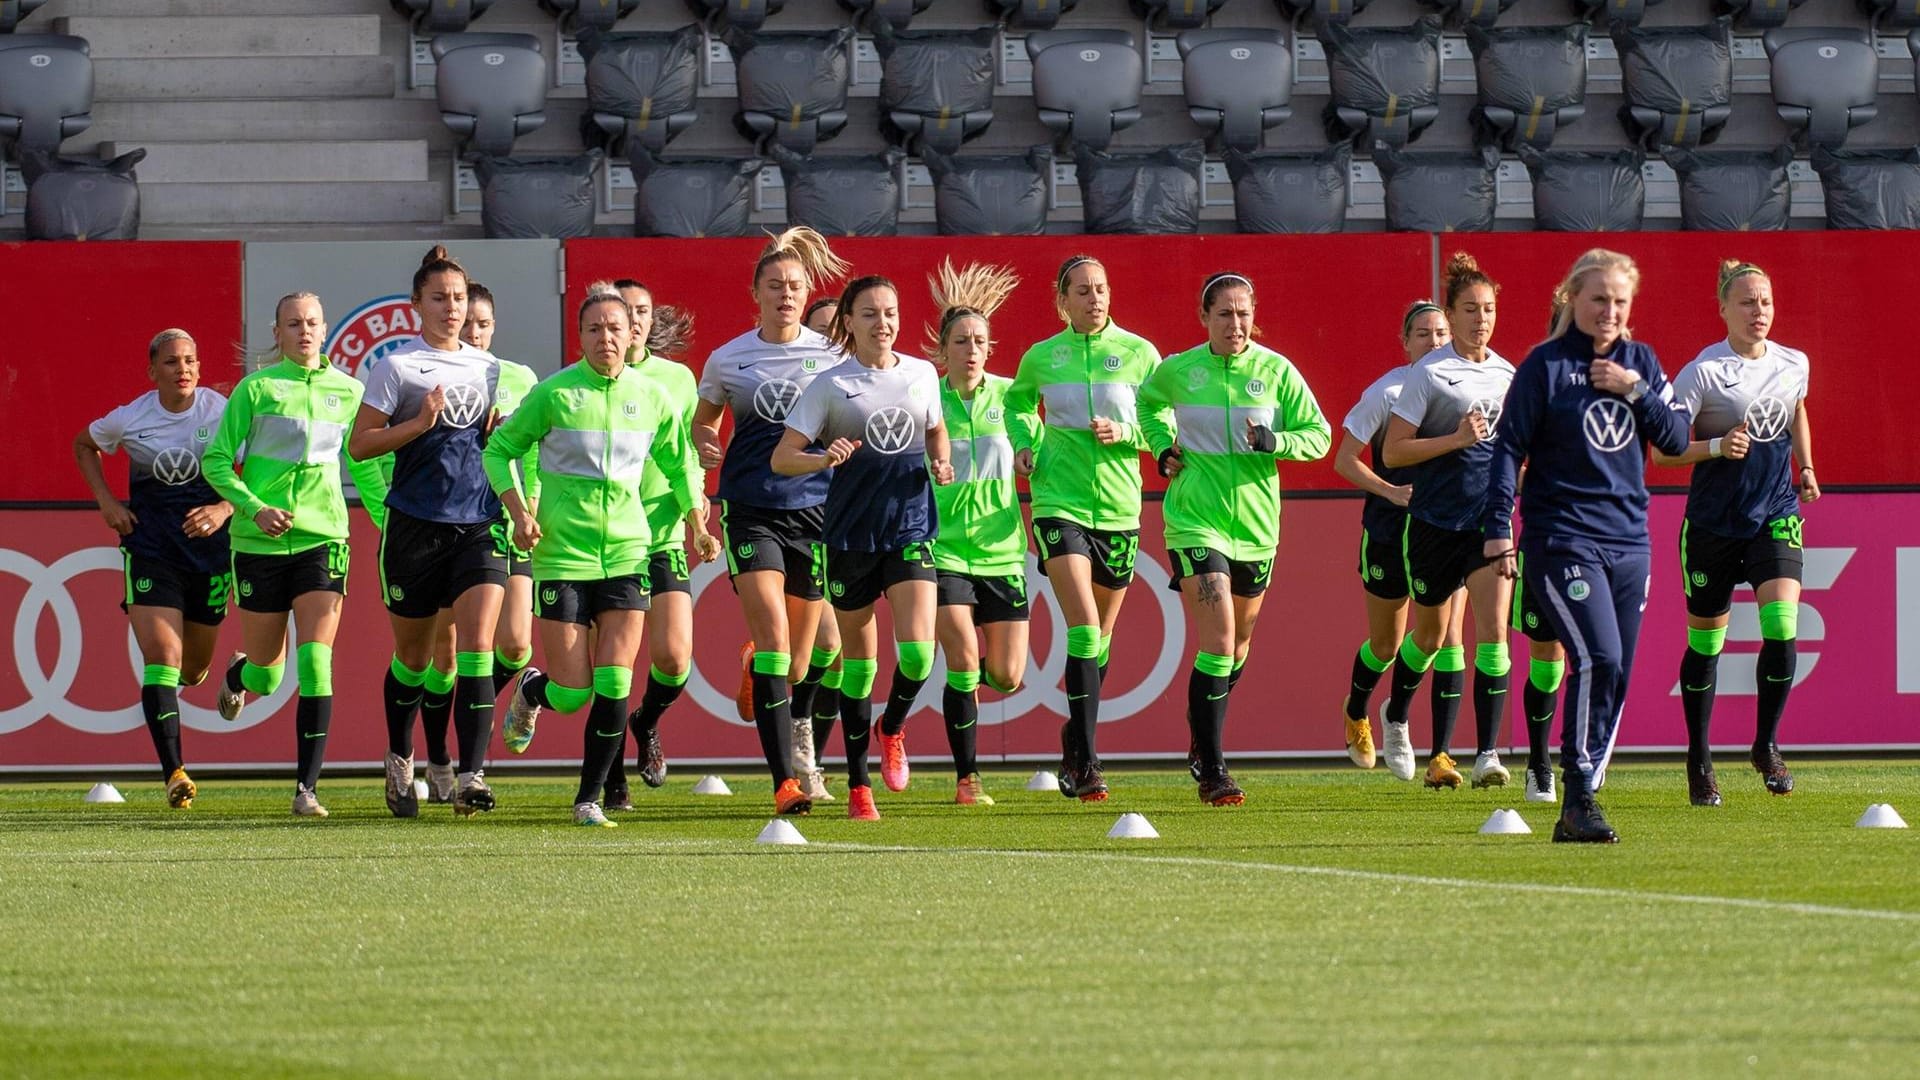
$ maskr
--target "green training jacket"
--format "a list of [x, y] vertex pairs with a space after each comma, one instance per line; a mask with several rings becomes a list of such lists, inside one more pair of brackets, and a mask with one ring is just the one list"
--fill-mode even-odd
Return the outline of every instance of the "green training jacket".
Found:
[[[658, 459], [649, 461], [641, 482], [641, 499], [653, 536], [652, 551], [676, 549], [684, 544], [686, 533], [685, 511], [675, 503], [667, 476]], [[665, 397], [667, 406], [680, 416], [684, 430], [691, 431], [693, 417], [698, 405], [698, 379], [686, 365], [648, 353], [635, 366], [642, 376], [652, 381]], [[705, 489], [705, 471], [696, 471], [695, 493]]]
[[1027, 546], [1013, 470], [1013, 451], [1005, 399], [1013, 380], [987, 373], [970, 399], [963, 399], [946, 378], [940, 381], [943, 420], [949, 436], [954, 483], [933, 486], [939, 528], [934, 544], [935, 567], [951, 572], [993, 577], [1024, 575]]
[[[341, 471], [347, 437], [362, 398], [363, 385], [324, 358], [312, 369], [284, 356], [278, 362], [244, 376], [233, 390], [219, 428], [202, 459], [206, 480], [236, 509], [231, 525], [231, 549], [240, 553], [290, 555], [349, 537]], [[255, 524], [255, 515], [269, 506], [293, 513], [292, 527], [280, 537], [269, 537]]]
[[[1161, 361], [1152, 343], [1111, 323], [1092, 335], [1077, 333], [1070, 327], [1027, 350], [1005, 398], [1005, 408], [1015, 420], [1009, 433], [1015, 450], [1034, 449], [1037, 464], [1029, 482], [1035, 518], [1058, 517], [1089, 528], [1118, 531], [1138, 529], [1142, 493], [1138, 456], [1143, 445], [1137, 414], [1137, 391]], [[1090, 429], [1096, 417], [1120, 422], [1125, 433], [1120, 443], [1101, 446]], [[1038, 411], [1045, 406], [1044, 425]]]

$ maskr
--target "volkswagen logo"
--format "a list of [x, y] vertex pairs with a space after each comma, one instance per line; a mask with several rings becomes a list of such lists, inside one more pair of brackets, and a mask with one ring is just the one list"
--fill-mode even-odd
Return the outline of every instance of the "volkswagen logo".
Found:
[[868, 417], [865, 427], [867, 444], [879, 452], [891, 455], [904, 452], [913, 444], [917, 429], [912, 415], [902, 408], [890, 406], [876, 411]]
[[1503, 410], [1503, 403], [1499, 398], [1485, 397], [1474, 400], [1470, 407], [1470, 411], [1478, 412], [1486, 419], [1488, 427], [1488, 438], [1491, 439], [1497, 431], [1497, 426]]
[[189, 483], [201, 476], [200, 461], [191, 450], [183, 447], [169, 447], [159, 452], [153, 461], [152, 472], [154, 477], [171, 486], [177, 486]]
[[761, 383], [754, 391], [753, 402], [756, 414], [762, 419], [770, 423], [783, 423], [800, 394], [801, 389], [793, 380], [774, 378]]
[[440, 417], [442, 423], [455, 428], [467, 428], [478, 422], [486, 411], [486, 394], [482, 388], [469, 384], [455, 384], [444, 387], [445, 407]]
[[1603, 453], [1614, 453], [1626, 448], [1636, 440], [1637, 426], [1630, 407], [1623, 401], [1613, 398], [1600, 398], [1590, 403], [1583, 414], [1583, 427], [1586, 439], [1593, 448]]
[[1747, 423], [1749, 436], [1756, 442], [1770, 443], [1777, 440], [1787, 433], [1791, 417], [1791, 411], [1786, 404], [1776, 397], [1762, 396], [1753, 400], [1744, 411], [1743, 420]]

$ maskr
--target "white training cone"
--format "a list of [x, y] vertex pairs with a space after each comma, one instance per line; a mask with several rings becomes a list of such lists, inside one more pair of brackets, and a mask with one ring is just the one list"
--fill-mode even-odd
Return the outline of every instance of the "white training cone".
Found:
[[1530, 834], [1532, 831], [1515, 809], [1496, 809], [1479, 829], [1480, 834], [1507, 835]]
[[1129, 812], [1121, 815], [1106, 835], [1110, 839], [1159, 839], [1159, 834], [1143, 815], [1136, 812]]
[[413, 783], [413, 789], [416, 799], [425, 800], [429, 798], [430, 794], [428, 784], [424, 778], [416, 778]]
[[1856, 823], [1856, 828], [1879, 828], [1906, 829], [1908, 825], [1895, 809], [1889, 804], [1871, 804]]
[[1058, 780], [1054, 773], [1046, 770], [1039, 770], [1026, 782], [1025, 790], [1032, 791], [1058, 792]]
[[110, 783], [101, 782], [92, 786], [83, 798], [86, 803], [97, 804], [115, 804], [124, 803], [125, 799], [119, 791]]
[[756, 843], [783, 845], [806, 845], [807, 841], [792, 823], [782, 818], [776, 818], [769, 821], [756, 838]]
[[729, 796], [733, 794], [728, 785], [719, 776], [709, 775], [700, 779], [692, 789], [692, 793], [698, 795]]

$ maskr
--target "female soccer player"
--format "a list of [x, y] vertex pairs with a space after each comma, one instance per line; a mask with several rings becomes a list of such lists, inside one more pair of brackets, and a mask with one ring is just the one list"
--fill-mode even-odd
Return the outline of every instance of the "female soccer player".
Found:
[[368, 384], [347, 448], [360, 461], [394, 455], [380, 558], [383, 595], [396, 643], [384, 684], [389, 745], [385, 761], [387, 806], [396, 817], [418, 817], [413, 784], [412, 712], [431, 665], [439, 613], [450, 608], [457, 643], [452, 718], [460, 755], [452, 806], [461, 817], [493, 809], [495, 799], [480, 773], [494, 724], [494, 632], [502, 609], [511, 545], [500, 543], [501, 504], [489, 486], [480, 458], [494, 407], [500, 365], [491, 355], [460, 340], [468, 315], [468, 274], [442, 247], [432, 248], [414, 273], [411, 296], [422, 333], [386, 356]]
[[1518, 574], [1511, 521], [1521, 464], [1527, 465], [1522, 537], [1527, 588], [1545, 609], [1570, 657], [1562, 748], [1562, 812], [1552, 835], [1556, 842], [1617, 842], [1596, 800], [1614, 744], [1650, 579], [1645, 456], [1648, 443], [1673, 456], [1688, 447], [1688, 417], [1668, 405], [1669, 388], [1651, 348], [1629, 338], [1629, 321], [1639, 270], [1628, 256], [1597, 248], [1580, 257], [1554, 295], [1563, 308], [1551, 339], [1532, 350], [1514, 380], [1498, 430], [1485, 503], [1483, 556], [1507, 580]]
[[1019, 282], [1006, 268], [973, 264], [958, 271], [946, 260], [931, 284], [939, 325], [930, 335], [931, 351], [947, 372], [940, 384], [941, 413], [951, 449], [954, 482], [933, 489], [939, 519], [933, 557], [938, 576], [937, 638], [948, 663], [942, 710], [957, 777], [955, 802], [962, 805], [992, 805], [977, 771], [977, 691], [981, 681], [1002, 694], [1014, 692], [1024, 679], [1028, 647], [1028, 600], [1026, 588], [1026, 540], [1014, 477], [1005, 396], [1012, 380], [985, 372], [992, 348], [988, 321]]
[[1464, 582], [1472, 608], [1476, 640], [1474, 699], [1478, 739], [1471, 784], [1476, 787], [1506, 784], [1509, 776], [1495, 748], [1504, 714], [1510, 663], [1506, 641], [1511, 586], [1482, 561], [1479, 529], [1492, 443], [1514, 367], [1489, 347], [1496, 321], [1497, 284], [1464, 251], [1453, 255], [1446, 268], [1445, 303], [1452, 340], [1422, 359], [1408, 375], [1384, 437], [1385, 464], [1408, 471], [1414, 488], [1408, 504], [1404, 551], [1413, 604], [1413, 627], [1400, 647], [1383, 727], [1389, 766], [1396, 776], [1411, 776], [1405, 709], [1426, 670], [1435, 670], [1432, 754], [1423, 780], [1427, 786], [1457, 788], [1462, 779], [1448, 751], [1466, 665], [1460, 650], [1441, 647], [1452, 595]]
[[[898, 662], [883, 719], [897, 733], [932, 668], [937, 590], [931, 542], [938, 526], [930, 483], [952, 482], [948, 439], [941, 415], [938, 376], [930, 363], [893, 352], [899, 326], [897, 291], [887, 278], [870, 276], [854, 279], [843, 292], [830, 337], [851, 359], [811, 383], [786, 417], [787, 432], [773, 451], [771, 466], [781, 476], [801, 476], [833, 469], [823, 520], [830, 597], [843, 639], [842, 733], [849, 759], [848, 816], [855, 820], [878, 820], [867, 767], [872, 692], [878, 648], [873, 605], [884, 595], [891, 610]], [[905, 787], [905, 775], [887, 781], [894, 791]]]
[[[829, 477], [824, 474], [782, 476], [769, 468], [770, 455], [785, 433], [788, 412], [814, 378], [842, 361], [828, 340], [801, 325], [808, 294], [815, 286], [846, 272], [847, 267], [812, 229], [797, 226], [773, 237], [756, 264], [751, 292], [759, 308], [759, 326], [714, 350], [702, 371], [693, 432], [703, 468], [720, 468], [719, 493], [729, 573], [743, 608], [752, 645], [751, 700], [755, 724], [780, 806], [809, 801], [793, 770], [794, 717], [811, 715], [810, 704], [796, 700], [788, 675], [810, 659], [823, 604], [825, 548], [820, 538]], [[734, 420], [733, 438], [723, 452], [718, 431], [723, 414], [730, 409]]]
[[[1383, 441], [1391, 413], [1414, 362], [1450, 340], [1451, 332], [1443, 309], [1427, 299], [1413, 303], [1403, 317], [1401, 344], [1408, 363], [1390, 370], [1368, 387], [1343, 422], [1343, 435], [1333, 463], [1337, 473], [1366, 493], [1362, 516], [1362, 547], [1359, 571], [1365, 595], [1369, 634], [1356, 653], [1348, 696], [1344, 704], [1345, 737], [1349, 758], [1361, 768], [1372, 768], [1376, 761], [1367, 704], [1381, 676], [1387, 671], [1405, 633], [1408, 586], [1403, 545], [1407, 515], [1405, 509], [1413, 491], [1408, 470], [1390, 468], [1384, 463]], [[1448, 602], [1441, 649], [1460, 648], [1464, 592], [1457, 590]], [[1388, 766], [1399, 779], [1411, 780], [1414, 762], [1410, 740], [1389, 747]], [[1372, 466], [1360, 458], [1362, 448], [1371, 450]], [[1382, 733], [1405, 735], [1404, 723], [1396, 730]]]
[[[191, 808], [198, 789], [184, 768], [177, 692], [183, 686], [198, 686], [207, 675], [229, 599], [231, 580], [227, 523], [234, 509], [206, 483], [201, 460], [227, 402], [222, 394], [199, 386], [200, 364], [195, 343], [185, 330], [167, 328], [151, 339], [147, 374], [155, 389], [107, 413], [75, 437], [73, 447], [78, 466], [108, 526], [119, 535], [126, 579], [123, 603], [143, 659], [142, 712], [159, 761], [168, 804], [175, 808]], [[100, 457], [123, 447], [130, 461], [129, 499], [124, 505], [109, 488]]]
[[238, 716], [246, 693], [271, 695], [283, 677], [288, 614], [292, 614], [297, 634], [297, 777], [291, 812], [302, 817], [326, 817], [316, 792], [332, 712], [332, 646], [338, 627], [349, 562], [347, 513], [340, 476], [348, 429], [363, 397], [361, 383], [333, 366], [319, 350], [327, 329], [319, 298], [310, 293], [294, 293], [276, 303], [274, 361], [238, 382], [202, 463], [208, 483], [237, 510], [230, 525], [235, 596], [240, 609], [243, 649], [228, 665], [220, 705], [222, 716]]
[[[514, 724], [531, 732], [534, 716], [544, 706], [571, 713], [588, 704], [580, 782], [573, 805], [576, 825], [612, 827], [598, 802], [610, 762], [624, 748], [633, 663], [643, 639], [652, 534], [642, 503], [641, 482], [648, 460], [659, 461], [678, 513], [691, 525], [699, 558], [717, 557], [717, 542], [707, 532], [696, 488], [699, 472], [683, 418], [652, 382], [626, 363], [634, 329], [631, 308], [608, 283], [594, 283], [577, 314], [585, 358], [536, 385], [509, 420], [493, 433], [482, 455], [486, 473], [514, 521], [516, 545], [533, 553], [536, 613], [550, 675], [528, 665], [514, 682], [510, 710]], [[538, 508], [531, 511], [508, 466], [538, 443], [541, 486]]]
[[1279, 536], [1280, 494], [1275, 461], [1312, 461], [1327, 454], [1331, 429], [1303, 377], [1286, 357], [1255, 343], [1255, 293], [1251, 281], [1242, 274], [1222, 271], [1205, 279], [1198, 310], [1209, 341], [1162, 361], [1140, 390], [1140, 425], [1163, 474], [1170, 478], [1164, 504], [1165, 538], [1174, 570], [1172, 586], [1181, 591], [1198, 645], [1188, 689], [1188, 718], [1200, 800], [1214, 806], [1240, 805], [1246, 798], [1227, 770], [1222, 738], [1234, 672], [1245, 662], [1271, 573]]
[[1056, 276], [1055, 308], [1067, 327], [1025, 352], [1005, 399], [1017, 475], [1030, 478], [1034, 534], [1043, 567], [1067, 625], [1067, 661], [1064, 679], [1069, 715], [1061, 730], [1063, 758], [1059, 776], [1061, 794], [1087, 801], [1103, 801], [1108, 793], [1096, 747], [1099, 699], [1111, 637], [1133, 570], [1137, 551], [1141, 489], [1138, 456], [1145, 447], [1135, 411], [1138, 389], [1160, 360], [1152, 343], [1117, 326], [1109, 316], [1111, 296], [1105, 267], [1091, 255], [1075, 255], [1064, 262]]
[[1682, 580], [1688, 611], [1688, 643], [1681, 662], [1681, 690], [1688, 732], [1688, 780], [1693, 805], [1718, 806], [1721, 800], [1712, 765], [1708, 739], [1717, 664], [1726, 633], [1733, 588], [1742, 583], [1752, 584], [1759, 604], [1762, 647], [1756, 664], [1757, 718], [1750, 759], [1768, 791], [1780, 796], [1792, 792], [1793, 779], [1779, 753], [1775, 736], [1795, 676], [1797, 611], [1803, 565], [1800, 502], [1818, 499], [1806, 406], [1809, 366], [1806, 355], [1769, 339], [1775, 308], [1771, 281], [1762, 269], [1750, 263], [1728, 260], [1721, 264], [1717, 293], [1727, 338], [1705, 348], [1673, 382], [1674, 407], [1691, 417], [1695, 440], [1677, 457], [1654, 451], [1658, 464], [1694, 465], [1680, 543]]
[[[808, 794], [815, 802], [833, 802], [821, 763], [839, 715], [843, 669], [838, 623], [830, 606], [822, 604], [809, 665], [794, 691], [794, 770]], [[808, 329], [825, 336], [839, 307], [837, 294], [816, 298], [805, 307], [803, 323]], [[802, 701], [810, 698], [811, 709], [802, 707]]]

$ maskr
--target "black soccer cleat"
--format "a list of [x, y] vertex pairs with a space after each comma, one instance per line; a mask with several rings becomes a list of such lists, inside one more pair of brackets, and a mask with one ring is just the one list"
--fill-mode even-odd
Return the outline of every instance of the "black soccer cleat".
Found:
[[1063, 724], [1060, 730], [1062, 751], [1062, 757], [1057, 777], [1057, 786], [1063, 797], [1072, 798], [1076, 797], [1080, 782], [1078, 764], [1078, 757], [1072, 736], [1072, 721]]
[[643, 747], [640, 774], [643, 781], [648, 787], [659, 788], [665, 783], [667, 772], [667, 764], [657, 727], [649, 731]]
[[1552, 841], [1556, 843], [1570, 842], [1579, 843], [1618, 843], [1618, 835], [1605, 820], [1602, 810], [1589, 794], [1577, 795], [1569, 791], [1560, 818], [1556, 821], [1552, 834]]
[[1245, 802], [1245, 792], [1235, 783], [1225, 767], [1204, 770], [1198, 782], [1198, 793], [1200, 800], [1211, 806], [1238, 806]]
[[1092, 802], [1105, 801], [1109, 794], [1108, 788], [1104, 781], [1103, 768], [1098, 759], [1094, 759], [1077, 772], [1077, 782], [1072, 794], [1082, 802]]
[[606, 811], [632, 811], [634, 807], [629, 788], [625, 783], [617, 785], [607, 785], [604, 794], [603, 806]]
[[1689, 763], [1687, 767], [1689, 794], [1691, 805], [1699, 807], [1716, 807], [1722, 805], [1722, 797], [1717, 785], [1715, 773], [1711, 763], [1697, 764]]
[[1753, 748], [1750, 759], [1754, 769], [1762, 775], [1765, 788], [1774, 795], [1787, 795], [1792, 793], [1794, 786], [1793, 777], [1782, 759], [1776, 744], [1769, 743]]

